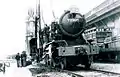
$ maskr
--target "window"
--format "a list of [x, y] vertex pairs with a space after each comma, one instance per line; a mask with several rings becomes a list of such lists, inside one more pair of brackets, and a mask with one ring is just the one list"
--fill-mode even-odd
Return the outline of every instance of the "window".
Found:
[[106, 29], [103, 30], [106, 31]]
[[108, 44], [105, 44], [105, 48], [108, 48]]
[[94, 38], [96, 38], [96, 33], [93, 33], [92, 36]]
[[76, 17], [76, 13], [70, 13], [68, 17], [70, 19], [75, 18]]
[[96, 31], [99, 31], [97, 28]]
[[105, 29], [101, 29], [102, 33], [104, 30]]

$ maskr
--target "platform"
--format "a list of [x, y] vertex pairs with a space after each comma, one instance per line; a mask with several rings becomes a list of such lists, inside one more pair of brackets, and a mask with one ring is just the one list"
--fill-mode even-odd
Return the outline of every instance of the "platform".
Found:
[[0, 73], [0, 77], [32, 77], [32, 75], [30, 71], [29, 72], [29, 68], [25, 67], [22, 67], [18, 68], [16, 62], [14, 63], [10, 63], [10, 67], [6, 67], [6, 69], [5, 73], [1, 72]]

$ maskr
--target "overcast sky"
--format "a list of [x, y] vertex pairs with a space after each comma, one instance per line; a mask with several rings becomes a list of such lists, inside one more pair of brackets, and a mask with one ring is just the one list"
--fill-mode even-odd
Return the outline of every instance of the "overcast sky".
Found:
[[[25, 23], [27, 15], [27, 12], [29, 8], [34, 8], [35, 10], [36, 4], [36, 0], [0, 0], [0, 53], [0, 58], [4, 56], [5, 55], [11, 54], [23, 51], [25, 48], [25, 33], [26, 23]], [[50, 23], [53, 19], [52, 10], [54, 10], [55, 14], [55, 16], [59, 18], [64, 11], [65, 10], [69, 9], [69, 7], [74, 6], [78, 7], [81, 13], [84, 14], [91, 10], [91, 9], [95, 7], [104, 1], [106, 0], [41, 0], [41, 8], [43, 11], [43, 16], [46, 23]]]

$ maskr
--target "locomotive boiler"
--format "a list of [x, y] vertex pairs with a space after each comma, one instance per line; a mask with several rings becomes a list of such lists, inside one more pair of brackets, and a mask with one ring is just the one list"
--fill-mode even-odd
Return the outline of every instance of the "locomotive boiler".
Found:
[[66, 11], [60, 18], [58, 22], [56, 21], [51, 23], [50, 27], [49, 29], [47, 25], [44, 29], [45, 40], [46, 39], [48, 39], [43, 41], [48, 43], [44, 43], [43, 48], [43, 56], [45, 63], [55, 67], [56, 66], [60, 66], [62, 70], [70, 66], [75, 66], [79, 64], [85, 65], [86, 68], [90, 68], [90, 66], [92, 62], [93, 58], [92, 59], [93, 54], [96, 54], [94, 49], [84, 38], [82, 34], [84, 32], [86, 23], [84, 16], [79, 13], [68, 11]]

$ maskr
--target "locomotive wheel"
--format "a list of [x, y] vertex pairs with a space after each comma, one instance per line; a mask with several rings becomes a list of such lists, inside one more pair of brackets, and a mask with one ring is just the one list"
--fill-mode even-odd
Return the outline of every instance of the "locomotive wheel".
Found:
[[45, 57], [45, 64], [48, 65], [49, 65], [49, 56], [47, 54]]
[[65, 68], [65, 66], [63, 62], [60, 62], [60, 67], [63, 71]]
[[53, 67], [56, 67], [56, 64], [53, 60]]
[[62, 70], [66, 69], [67, 65], [66, 62], [66, 58], [63, 58], [60, 63], [60, 67]]
[[56, 64], [54, 60], [53, 61], [53, 57], [50, 62], [50, 66], [55, 67], [56, 67]]
[[85, 63], [85, 68], [88, 69], [90, 68], [91, 64], [87, 63], [86, 65]]
[[85, 66], [86, 70], [87, 68], [88, 70], [93, 62], [93, 56], [87, 56], [85, 60], [86, 60]]

